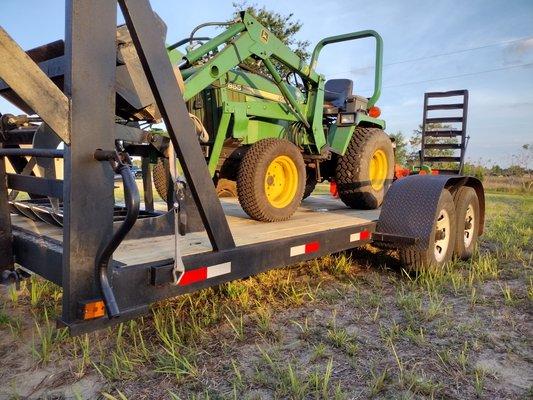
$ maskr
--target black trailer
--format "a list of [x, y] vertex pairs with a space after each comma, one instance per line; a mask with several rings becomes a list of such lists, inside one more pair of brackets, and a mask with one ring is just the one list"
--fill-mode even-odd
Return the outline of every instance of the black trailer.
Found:
[[[2, 116], [0, 136], [0, 268], [3, 282], [14, 283], [31, 271], [61, 286], [63, 291], [63, 306], [60, 321], [74, 335], [97, 329], [146, 313], [151, 303], [267, 270], [372, 243], [383, 247], [399, 249], [406, 266], [424, 267], [443, 264], [453, 253], [465, 257], [483, 227], [484, 202], [482, 185], [476, 179], [462, 176], [411, 176], [392, 183], [381, 210], [364, 211], [348, 209], [329, 195], [310, 196], [291, 220], [267, 224], [251, 220], [232, 199], [218, 200], [199, 144], [166, 52], [161, 27], [147, 0], [118, 0], [140, 61], [138, 73], [143, 74], [149, 96], [154, 99], [168, 130], [171, 144], [183, 169], [185, 180], [176, 185], [176, 200], [169, 199], [167, 209], [159, 210], [154, 205], [146, 146], [152, 146], [165, 153], [159, 138], [140, 128], [116, 119], [116, 109], [132, 94], [115, 83], [128, 65], [116, 53], [116, 3], [111, 1], [67, 0], [65, 42], [56, 42], [25, 52], [0, 28], [0, 93], [33, 117]], [[143, 203], [127, 161], [131, 154], [143, 156]], [[124, 201], [114, 200], [114, 174], [121, 174], [124, 187]], [[29, 200], [17, 200], [17, 192], [28, 192]], [[57, 160], [62, 160], [63, 177], [56, 170]], [[148, 93], [135, 93], [140, 104]], [[6, 172], [7, 159], [15, 172]], [[442, 228], [443, 211], [449, 224]]]

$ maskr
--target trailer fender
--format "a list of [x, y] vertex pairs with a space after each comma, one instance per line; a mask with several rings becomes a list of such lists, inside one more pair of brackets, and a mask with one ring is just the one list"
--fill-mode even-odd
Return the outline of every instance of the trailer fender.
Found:
[[424, 250], [428, 248], [431, 233], [434, 228], [434, 219], [439, 198], [442, 190], [447, 188], [452, 194], [461, 186], [469, 186], [475, 189], [478, 196], [480, 207], [479, 233], [483, 232], [485, 203], [483, 186], [479, 180], [473, 177], [438, 175], [412, 175], [394, 182], [385, 196], [380, 215], [373, 238], [378, 245], [382, 243], [391, 247], [401, 247], [407, 245], [419, 250]]

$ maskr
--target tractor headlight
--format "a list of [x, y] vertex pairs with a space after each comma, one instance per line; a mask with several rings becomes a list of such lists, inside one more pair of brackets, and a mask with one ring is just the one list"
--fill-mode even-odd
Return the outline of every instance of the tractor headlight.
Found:
[[355, 114], [353, 113], [341, 113], [340, 116], [340, 125], [350, 125], [355, 123]]

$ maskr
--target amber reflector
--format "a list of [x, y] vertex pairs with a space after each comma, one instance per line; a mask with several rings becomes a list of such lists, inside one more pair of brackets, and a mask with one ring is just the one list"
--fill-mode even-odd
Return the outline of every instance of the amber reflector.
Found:
[[87, 320], [102, 317], [105, 315], [105, 306], [103, 300], [98, 300], [96, 301], [88, 302], [82, 305], [82, 319]]
[[379, 107], [375, 106], [372, 106], [368, 111], [368, 115], [373, 118], [377, 118], [381, 115], [381, 111]]

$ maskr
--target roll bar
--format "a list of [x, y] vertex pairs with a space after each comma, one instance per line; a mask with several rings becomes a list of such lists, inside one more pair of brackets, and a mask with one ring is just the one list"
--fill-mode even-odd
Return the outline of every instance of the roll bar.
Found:
[[324, 46], [331, 44], [370, 37], [374, 37], [376, 40], [376, 57], [375, 68], [374, 91], [368, 103], [368, 107], [372, 106], [376, 103], [380, 96], [382, 83], [383, 49], [383, 40], [377, 32], [373, 30], [364, 30], [340, 35], [327, 37], [319, 41], [316, 45], [311, 56], [310, 71], [314, 71], [318, 60], [319, 55]]

